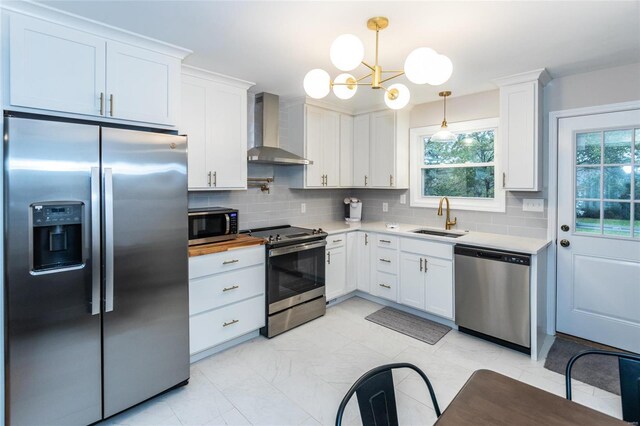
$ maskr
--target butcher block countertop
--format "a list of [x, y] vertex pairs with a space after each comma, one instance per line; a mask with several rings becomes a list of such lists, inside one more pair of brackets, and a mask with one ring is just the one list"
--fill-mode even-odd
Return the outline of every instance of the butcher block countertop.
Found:
[[189, 247], [189, 257], [204, 255], [223, 252], [236, 249], [260, 245], [264, 245], [266, 241], [262, 238], [253, 237], [245, 234], [240, 234], [236, 239], [220, 242]]

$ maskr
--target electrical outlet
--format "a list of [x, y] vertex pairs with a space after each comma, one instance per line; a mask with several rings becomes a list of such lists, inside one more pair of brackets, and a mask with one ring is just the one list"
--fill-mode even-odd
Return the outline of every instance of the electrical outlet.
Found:
[[400, 204], [406, 204], [406, 194], [402, 194], [401, 196], [400, 194]]
[[306, 203], [301, 203], [300, 208], [301, 206], [300, 210], [302, 214], [306, 213]]
[[383, 212], [388, 212], [388, 203], [384, 202], [382, 205]]
[[524, 199], [523, 202], [523, 211], [538, 212], [543, 212], [544, 210], [544, 199]]

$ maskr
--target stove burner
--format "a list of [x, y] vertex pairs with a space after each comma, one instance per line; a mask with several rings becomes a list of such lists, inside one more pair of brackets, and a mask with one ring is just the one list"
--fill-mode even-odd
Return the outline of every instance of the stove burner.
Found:
[[257, 229], [250, 230], [250, 235], [260, 238], [266, 239], [269, 246], [273, 247], [285, 245], [290, 245], [298, 242], [323, 239], [327, 236], [322, 229], [311, 229], [288, 226], [281, 226]]

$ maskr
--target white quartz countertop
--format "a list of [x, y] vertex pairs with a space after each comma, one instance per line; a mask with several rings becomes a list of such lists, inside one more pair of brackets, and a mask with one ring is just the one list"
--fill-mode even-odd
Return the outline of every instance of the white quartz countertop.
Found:
[[[431, 240], [453, 244], [461, 244], [479, 247], [510, 251], [535, 255], [545, 249], [552, 242], [548, 240], [471, 231], [467, 232], [456, 230], [446, 231], [463, 235], [457, 238], [418, 234], [410, 232], [417, 229], [427, 229], [439, 231], [444, 231], [444, 229], [408, 224], [400, 224], [395, 228], [388, 228], [385, 222], [364, 222], [348, 224], [342, 221], [313, 224], [314, 228], [322, 228], [326, 233], [333, 234], [358, 230], [370, 232], [391, 234], [401, 236]], [[309, 227], [310, 223], [303, 226]]]

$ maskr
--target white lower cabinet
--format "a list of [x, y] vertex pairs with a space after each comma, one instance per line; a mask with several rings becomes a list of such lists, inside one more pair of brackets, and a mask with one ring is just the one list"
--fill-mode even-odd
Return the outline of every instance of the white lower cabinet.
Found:
[[349, 293], [357, 289], [359, 269], [358, 268], [359, 263], [358, 260], [360, 248], [359, 245], [359, 232], [351, 232], [346, 234], [346, 275], [345, 292]]
[[253, 247], [213, 254], [191, 257], [189, 261], [190, 333], [190, 354], [193, 355], [258, 329], [265, 325], [265, 257], [264, 246]]
[[426, 278], [426, 293], [425, 298], [426, 302], [425, 311], [453, 320], [453, 261], [427, 257], [425, 258]]
[[[331, 300], [346, 294], [346, 276], [347, 270], [346, 266], [347, 254], [343, 238], [339, 244], [340, 245], [328, 245], [325, 257], [326, 264], [325, 275], [325, 291], [327, 300]], [[334, 236], [329, 236], [328, 240], [335, 239]], [[341, 234], [344, 238], [344, 234]]]
[[401, 284], [399, 298], [399, 303], [419, 309], [425, 310], [425, 292], [424, 259], [418, 255], [410, 253], [400, 253]]
[[366, 232], [357, 232], [357, 255], [354, 266], [348, 265], [357, 271], [357, 289], [369, 293], [371, 288], [372, 264], [372, 251], [374, 246], [375, 236], [374, 234]]
[[397, 301], [398, 288], [397, 281], [397, 275], [379, 271], [375, 271], [375, 279], [372, 284], [371, 293], [376, 296], [395, 302]]

